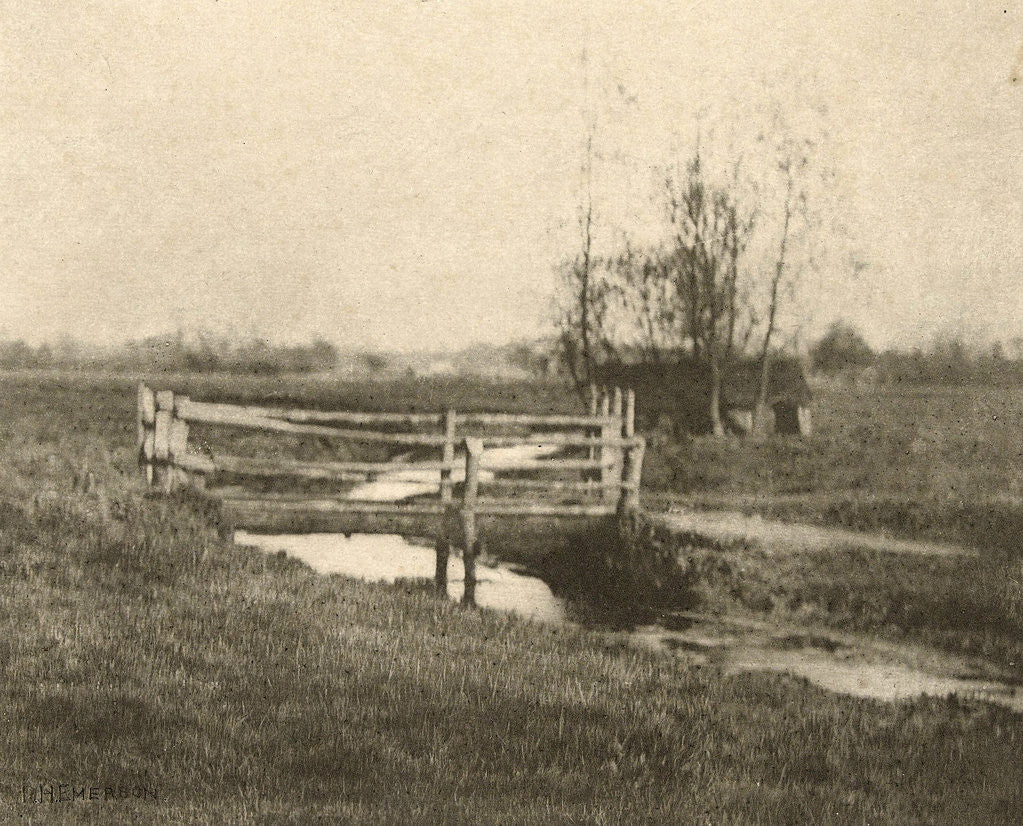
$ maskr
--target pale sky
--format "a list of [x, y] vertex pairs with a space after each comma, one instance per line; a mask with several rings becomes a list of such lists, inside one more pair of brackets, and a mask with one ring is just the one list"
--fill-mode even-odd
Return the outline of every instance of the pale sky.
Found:
[[[65, 334], [104, 343], [186, 327], [261, 331], [285, 341], [320, 335], [344, 344], [407, 349], [507, 340], [544, 330], [557, 260], [575, 252], [586, 102], [598, 117], [598, 145], [626, 159], [594, 168], [602, 240], [643, 220], [653, 164], [668, 161], [671, 147], [696, 135], [696, 121], [728, 123], [731, 113], [781, 93], [797, 112], [808, 99], [827, 104], [837, 179], [837, 220], [846, 230], [818, 277], [822, 289], [812, 310], [818, 328], [838, 314], [860, 325], [874, 344], [909, 343], [949, 326], [1008, 339], [1023, 331], [1023, 7], [979, 1], [833, 3], [769, 0], [729, 2], [470, 2], [466, 0], [371, 0], [367, 2], [212, 0], [0, 1], [0, 335], [40, 340]], [[620, 83], [634, 102], [621, 106], [601, 95]], [[869, 265], [853, 282], [848, 249]]]

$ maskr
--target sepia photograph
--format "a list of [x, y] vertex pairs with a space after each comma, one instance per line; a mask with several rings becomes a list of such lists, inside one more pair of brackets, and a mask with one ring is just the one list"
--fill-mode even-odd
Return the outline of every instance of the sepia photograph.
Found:
[[251, 3], [238, 0], [0, 0], [0, 746], [0, 824], [1023, 824], [1023, 8], [1018, 3], [738, 1], [347, 0]]

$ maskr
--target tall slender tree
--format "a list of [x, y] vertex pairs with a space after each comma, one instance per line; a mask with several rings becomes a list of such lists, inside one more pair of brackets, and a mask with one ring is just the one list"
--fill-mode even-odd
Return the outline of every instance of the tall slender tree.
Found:
[[675, 306], [672, 315], [683, 324], [677, 339], [689, 342], [692, 358], [706, 364], [709, 376], [708, 413], [714, 435], [724, 435], [724, 426], [721, 411], [723, 383], [736, 353], [737, 336], [741, 336], [743, 258], [754, 226], [754, 213], [741, 207], [735, 188], [709, 181], [698, 149], [681, 174], [668, 175], [665, 182], [669, 223], [671, 230], [668, 277], [675, 286], [671, 298]]

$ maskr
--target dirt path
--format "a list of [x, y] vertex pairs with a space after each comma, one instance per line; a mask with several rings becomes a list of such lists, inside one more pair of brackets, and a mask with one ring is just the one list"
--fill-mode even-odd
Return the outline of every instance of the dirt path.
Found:
[[978, 552], [969, 548], [939, 542], [899, 539], [877, 534], [766, 519], [757, 515], [750, 516], [734, 511], [697, 511], [675, 506], [664, 513], [653, 513], [649, 515], [652, 522], [674, 532], [694, 534], [720, 544], [753, 544], [760, 549], [778, 553], [805, 551], [863, 551], [938, 556], [973, 556]]

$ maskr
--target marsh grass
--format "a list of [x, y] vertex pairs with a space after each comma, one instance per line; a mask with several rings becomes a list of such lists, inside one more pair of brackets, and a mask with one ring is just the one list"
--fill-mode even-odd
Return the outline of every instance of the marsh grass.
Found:
[[[298, 562], [225, 543], [195, 499], [144, 497], [134, 480], [132, 387], [96, 389], [86, 402], [71, 388], [4, 385], [0, 392], [0, 608], [7, 631], [0, 647], [2, 717], [0, 819], [39, 822], [222, 822], [735, 823], [764, 822], [1015, 823], [1023, 813], [1023, 719], [985, 704], [931, 700], [889, 705], [830, 695], [799, 680], [765, 675], [721, 676], [668, 657], [632, 650], [591, 632], [540, 626], [489, 612], [466, 611], [415, 586], [382, 586], [317, 575]], [[142, 785], [158, 790], [159, 800], [24, 806], [16, 801], [21, 783], [57, 782]], [[88, 463], [98, 482], [88, 492], [75, 483], [75, 473]]]

